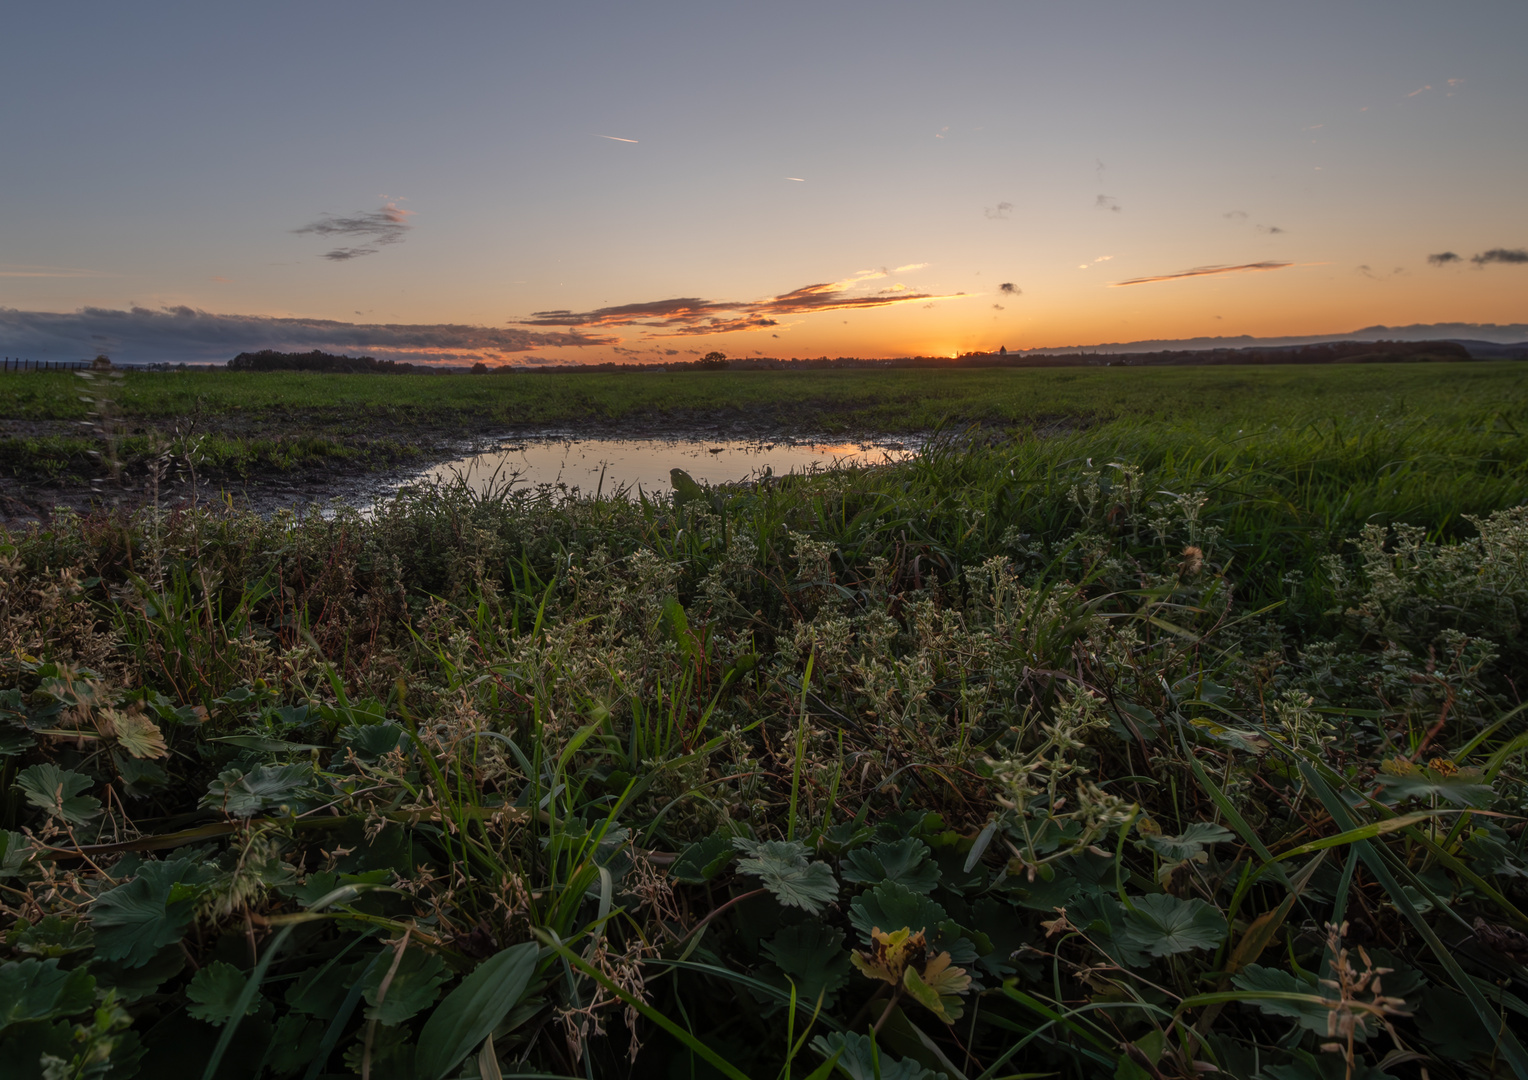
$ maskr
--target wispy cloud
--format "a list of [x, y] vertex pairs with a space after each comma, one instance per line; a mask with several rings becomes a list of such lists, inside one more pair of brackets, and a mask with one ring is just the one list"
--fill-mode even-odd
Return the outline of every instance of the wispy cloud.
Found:
[[1122, 212], [1122, 208], [1118, 200], [1108, 195], [1099, 194], [1095, 201], [1095, 208], [1116, 213]]
[[1478, 266], [1483, 266], [1494, 263], [1514, 265], [1528, 264], [1528, 249], [1515, 249], [1495, 248], [1472, 256], [1470, 261]]
[[631, 144], [637, 144], [639, 140], [606, 135], [602, 134], [595, 136], [604, 139]]
[[1111, 287], [1117, 287], [1161, 282], [1191, 278], [1247, 272], [1256, 272], [1278, 270], [1294, 265], [1290, 262], [1266, 261], [1246, 264], [1203, 266], [1176, 273], [1142, 277], [1111, 283]]
[[456, 324], [387, 324], [213, 313], [182, 306], [153, 309], [138, 306], [127, 310], [86, 307], [71, 313], [40, 312], [0, 308], [0, 337], [15, 354], [37, 358], [76, 359], [104, 351], [115, 360], [132, 363], [173, 362], [200, 363], [225, 361], [240, 352], [267, 348], [302, 351], [319, 349], [418, 362], [496, 361], [541, 349], [618, 344], [615, 338], [578, 331], [547, 332]]
[[998, 203], [995, 208], [985, 208], [984, 213], [987, 218], [997, 220], [1007, 220], [1010, 216], [1014, 205], [1010, 202], [1004, 201]]
[[393, 202], [388, 202], [376, 211], [358, 211], [349, 216], [325, 215], [314, 222], [292, 231], [299, 235], [310, 234], [328, 238], [342, 238], [361, 241], [350, 246], [337, 247], [325, 253], [323, 257], [332, 261], [345, 261], [374, 254], [383, 246], [401, 242], [411, 227], [407, 220], [414, 212], [402, 209]]
[[1275, 225], [1256, 225], [1258, 231], [1271, 235], [1278, 235], [1283, 234], [1287, 231], [1283, 228]]
[[520, 325], [543, 327], [594, 328], [637, 327], [658, 332], [650, 337], [694, 336], [766, 329], [781, 325], [780, 320], [821, 312], [870, 309], [949, 298], [910, 290], [900, 283], [868, 293], [866, 283], [927, 265], [910, 264], [893, 271], [882, 269], [860, 271], [844, 280], [809, 285], [757, 301], [721, 301], [690, 297], [615, 305], [587, 311], [560, 309], [533, 312], [528, 318], [513, 320]]
[[1461, 256], [1452, 251], [1445, 251], [1440, 253], [1431, 254], [1427, 256], [1427, 262], [1435, 266], [1443, 266], [1463, 261]]
[[1233, 210], [1223, 214], [1222, 217], [1229, 220], [1246, 220], [1250, 216], [1247, 212], [1240, 210]]
[[1022, 290], [1014, 283], [1010, 282], [1004, 282], [999, 287], [999, 291], [1004, 294], [1017, 296], [1022, 294]]

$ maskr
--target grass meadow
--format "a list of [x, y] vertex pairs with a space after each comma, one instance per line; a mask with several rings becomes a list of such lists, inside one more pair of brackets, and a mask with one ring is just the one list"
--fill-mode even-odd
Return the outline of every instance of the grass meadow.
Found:
[[[1517, 420], [1528, 403], [1518, 362], [1501, 361], [1463, 364], [985, 369], [968, 370], [665, 372], [638, 374], [558, 374], [395, 376], [200, 371], [128, 373], [113, 396], [121, 415], [163, 422], [195, 415], [325, 420], [359, 415], [425, 421], [485, 418], [502, 424], [534, 424], [732, 409], [799, 414], [802, 409], [873, 431], [924, 430], [947, 420], [1015, 424], [1058, 417], [1173, 419], [1202, 414], [1279, 419], [1311, 413], [1354, 417], [1418, 410], [1433, 416], [1453, 405], [1498, 410]], [[94, 407], [81, 399], [79, 377], [71, 373], [29, 373], [0, 379], [0, 417], [88, 421]]]
[[[795, 410], [863, 431], [945, 430], [912, 462], [642, 500], [569, 498], [549, 489], [414, 489], [368, 513], [254, 515], [231, 507], [92, 512], [0, 534], [0, 1058], [11, 1076], [964, 1078], [1229, 1076], [1238, 1080], [1528, 1076], [1528, 870], [1524, 612], [1528, 603], [1528, 442], [1518, 367], [1475, 364], [1312, 368], [445, 377], [128, 375], [114, 394], [115, 416], [483, 416], [502, 424]], [[0, 381], [5, 416], [89, 420], [41, 375]], [[958, 438], [975, 421], [1004, 437]]]

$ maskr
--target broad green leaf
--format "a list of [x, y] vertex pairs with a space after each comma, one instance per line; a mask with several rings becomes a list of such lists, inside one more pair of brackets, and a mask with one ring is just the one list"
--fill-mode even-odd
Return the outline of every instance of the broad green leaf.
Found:
[[28, 731], [7, 726], [0, 726], [0, 756], [13, 756], [22, 754], [36, 747], [36, 739]]
[[44, 1080], [41, 1064], [46, 1056], [67, 1061], [77, 1053], [79, 1045], [72, 1037], [78, 1025], [65, 1020], [23, 1024], [9, 1032], [0, 1043], [0, 1061], [4, 1062], [5, 1075], [20, 1080]]
[[136, 967], [130, 967], [123, 961], [104, 961], [94, 956], [89, 969], [96, 975], [98, 992], [109, 990], [115, 993], [119, 1001], [130, 1004], [158, 992], [165, 983], [179, 975], [185, 969], [187, 961], [185, 951], [178, 942], [163, 946], [147, 963]]
[[828, 854], [836, 855], [859, 846], [872, 837], [873, 830], [859, 821], [851, 819], [832, 826], [825, 831], [820, 838], [818, 849]]
[[151, 760], [139, 759], [117, 752], [112, 752], [111, 759], [121, 780], [129, 789], [128, 793], [135, 796], [146, 794], [149, 789], [166, 786], [169, 781], [169, 775], [162, 766]]
[[90, 949], [94, 944], [94, 936], [89, 925], [84, 919], [51, 914], [45, 916], [34, 925], [23, 919], [18, 919], [14, 927], [5, 936], [6, 944], [19, 952], [44, 958], [55, 958]]
[[938, 1075], [909, 1059], [897, 1059], [879, 1049], [868, 1036], [852, 1032], [842, 1033], [835, 1032], [815, 1037], [810, 1046], [827, 1060], [837, 1055], [837, 1068], [840, 1074], [852, 1080], [938, 1080]]
[[850, 960], [848, 952], [843, 949], [844, 935], [840, 930], [817, 922], [806, 922], [784, 929], [762, 944], [762, 950], [795, 986], [798, 1000], [811, 1004], [817, 1002], [820, 994], [824, 1010], [833, 1006], [837, 991], [848, 979]]
[[92, 779], [69, 770], [62, 770], [52, 763], [29, 766], [17, 775], [15, 783], [25, 794], [28, 802], [46, 812], [50, 818], [58, 819], [73, 825], [83, 825], [100, 812], [100, 802], [92, 796], [81, 794], [92, 786]]
[[957, 964], [973, 964], [980, 957], [991, 951], [992, 945], [990, 937], [975, 930], [969, 930], [949, 918], [941, 921], [928, 934], [931, 949], [949, 951]]
[[0, 830], [0, 880], [21, 877], [34, 861], [37, 851], [27, 837], [22, 834], [6, 830]]
[[94, 1003], [95, 979], [82, 968], [61, 970], [57, 959], [42, 960], [28, 958], [0, 965], [0, 1031], [14, 1024], [65, 1017], [90, 1009]]
[[1056, 872], [1049, 867], [1042, 867], [1052, 875], [1047, 879], [1042, 873], [1037, 873], [1033, 881], [1028, 880], [1026, 874], [1008, 878], [1000, 886], [1006, 891], [1011, 891], [1022, 907], [1051, 914], [1058, 907], [1066, 907], [1082, 885], [1070, 874]]
[[406, 743], [407, 732], [401, 725], [393, 723], [347, 725], [339, 730], [340, 750], [335, 760], [337, 764], [346, 760], [346, 751], [352, 751], [361, 761], [372, 762], [394, 751], [402, 743]]
[[739, 860], [738, 872], [760, 878], [761, 882], [782, 905], [798, 907], [813, 915], [838, 896], [838, 884], [829, 866], [822, 862], [808, 862], [806, 845], [799, 841], [773, 841], [757, 842], [739, 837], [732, 842], [734, 846], [750, 856]]
[[339, 874], [332, 871], [316, 871], [308, 875], [301, 884], [290, 884], [282, 886], [279, 890], [282, 894], [295, 900], [305, 908], [309, 908], [341, 886], [348, 885], [372, 885], [384, 883], [393, 877], [393, 870], [380, 869], [353, 874]]
[[1440, 798], [1460, 806], [1487, 808], [1492, 805], [1496, 794], [1479, 769], [1447, 767], [1438, 768], [1415, 764], [1398, 757], [1383, 763], [1377, 779], [1389, 796], [1399, 799], [1415, 797], [1426, 800]]
[[[439, 997], [440, 986], [450, 978], [443, 960], [437, 955], [415, 948], [406, 950], [387, 988], [385, 996], [380, 995], [381, 985], [392, 965], [391, 954], [371, 967], [363, 993], [369, 1007], [365, 1012], [366, 1018], [387, 1025], [401, 1024], [420, 1013]], [[389, 945], [383, 951], [390, 954], [396, 950]]]
[[90, 909], [91, 922], [96, 932], [96, 955], [103, 960], [122, 960], [125, 967], [140, 967], [148, 963], [162, 947], [177, 942], [194, 918], [195, 901], [210, 874], [208, 869], [182, 858], [167, 862], [144, 863], [133, 879], [100, 895]]
[[858, 849], [845, 856], [840, 867], [841, 875], [845, 880], [861, 884], [876, 885], [889, 881], [898, 883], [917, 893], [928, 894], [939, 884], [940, 868], [931, 860], [928, 846], [915, 837], [907, 837], [891, 843], [878, 843], [867, 849]]
[[238, 768], [225, 770], [208, 786], [208, 792], [201, 801], [201, 806], [220, 811], [232, 817], [249, 817], [266, 810], [285, 806], [295, 811], [316, 794], [311, 790], [312, 768], [307, 762], [281, 765], [261, 765], [247, 772]]
[[717, 876], [736, 855], [730, 835], [717, 833], [691, 844], [681, 853], [670, 869], [669, 875], [672, 879], [689, 884], [701, 884]]
[[1140, 948], [1126, 927], [1124, 919], [1126, 910], [1117, 899], [1098, 890], [1089, 888], [1082, 890], [1066, 908], [1065, 917], [1069, 922], [1085, 931], [1090, 941], [1097, 945], [1112, 959], [1126, 967], [1134, 968], [1145, 967], [1151, 963], [1151, 957]]
[[1242, 990], [1302, 995], [1301, 999], [1249, 999], [1246, 1004], [1255, 1006], [1264, 1014], [1295, 1019], [1305, 1029], [1323, 1036], [1327, 1033], [1330, 1012], [1323, 999], [1322, 989], [1314, 977], [1304, 980], [1292, 973], [1252, 963], [1232, 977], [1232, 985]]
[[1417, 1027], [1430, 1049], [1440, 1057], [1464, 1061], [1488, 1056], [1495, 1048], [1495, 1042], [1479, 1022], [1468, 1000], [1460, 994], [1441, 986], [1428, 988], [1423, 1007], [1416, 1016]]
[[926, 931], [932, 934], [947, 917], [945, 909], [935, 901], [894, 882], [887, 882], [856, 897], [851, 903], [849, 913], [850, 923], [869, 941], [872, 927], [891, 928], [907, 927], [914, 931]]
[[1132, 899], [1134, 909], [1126, 913], [1124, 935], [1131, 943], [1155, 956], [1166, 956], [1197, 949], [1215, 948], [1227, 934], [1224, 916], [1214, 907], [1199, 899], [1184, 900], [1165, 894], [1155, 894]]
[[433, 1011], [420, 1034], [415, 1062], [418, 1075], [429, 1080], [441, 1080], [489, 1035], [524, 995], [535, 973], [540, 947], [529, 941], [502, 951], [474, 969]]
[[[221, 1027], [233, 1017], [240, 998], [248, 981], [248, 977], [232, 965], [222, 961], [214, 961], [199, 969], [185, 991], [192, 1004], [186, 1009], [191, 1016]], [[257, 992], [242, 1015], [253, 1015], [264, 1002]]]
[[1180, 836], [1172, 837], [1157, 835], [1143, 835], [1144, 843], [1164, 859], [1175, 861], [1200, 859], [1203, 855], [1205, 846], [1234, 839], [1235, 833], [1221, 825], [1204, 822], [1196, 822], [1189, 825]]

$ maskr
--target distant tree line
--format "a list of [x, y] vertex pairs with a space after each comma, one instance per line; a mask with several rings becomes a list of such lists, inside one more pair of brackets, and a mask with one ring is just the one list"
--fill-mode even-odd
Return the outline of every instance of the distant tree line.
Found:
[[[478, 374], [540, 374], [647, 372], [699, 370], [904, 369], [1024, 368], [1029, 367], [1262, 365], [1471, 361], [1471, 350], [1457, 341], [1425, 341], [1329, 342], [1296, 346], [1227, 348], [1127, 353], [1095, 353], [1023, 354], [999, 352], [970, 352], [954, 358], [946, 356], [915, 356], [885, 359], [849, 357], [788, 358], [760, 357], [731, 358], [715, 351], [693, 361], [667, 360], [660, 364], [626, 363], [565, 364], [530, 366], [473, 364], [470, 370]], [[345, 373], [449, 374], [469, 369], [337, 355], [317, 351], [294, 353], [265, 350], [241, 353], [226, 365], [230, 371], [300, 371]]]
[[375, 359], [369, 356], [353, 357], [330, 354], [316, 350], [304, 353], [287, 353], [268, 349], [257, 352], [242, 352], [226, 364], [229, 370], [257, 372], [282, 371], [300, 371], [333, 373], [430, 374], [438, 373], [438, 369], [429, 366]]
[[727, 358], [716, 352], [694, 361], [667, 361], [663, 364], [613, 363], [550, 365], [532, 368], [507, 366], [491, 369], [503, 373], [543, 373], [548, 374], [677, 371], [688, 370], [947, 369], [1100, 366], [1171, 366], [1426, 362], [1472, 360], [1471, 352], [1459, 342], [1427, 341], [1332, 342], [1298, 346], [1233, 348], [1126, 353], [1017, 354], [1004, 352], [969, 352], [958, 357], [922, 356], [871, 359], [854, 357], [781, 358], [767, 357]]

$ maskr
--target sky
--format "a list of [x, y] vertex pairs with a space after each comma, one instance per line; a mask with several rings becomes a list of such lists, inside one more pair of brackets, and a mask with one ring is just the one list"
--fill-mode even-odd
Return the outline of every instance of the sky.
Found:
[[314, 349], [420, 362], [540, 364], [685, 360], [717, 349], [730, 357], [909, 356], [1221, 336], [1335, 335], [1373, 326], [1481, 324], [1475, 336], [1524, 339], [1528, 321], [1528, 3], [1505, 2], [1130, 0], [1032, 2], [514, 3], [24, 4], [9, 12], [0, 51], [0, 353], [37, 359], [220, 362], [245, 349]]

